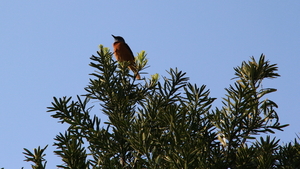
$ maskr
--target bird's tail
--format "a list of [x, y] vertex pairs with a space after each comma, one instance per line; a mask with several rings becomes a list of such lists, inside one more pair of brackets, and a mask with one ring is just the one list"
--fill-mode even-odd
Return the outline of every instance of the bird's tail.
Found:
[[137, 80], [141, 80], [140, 74], [139, 73], [135, 73], [135, 77]]
[[135, 66], [134, 65], [130, 65], [129, 68], [134, 72], [135, 78], [135, 79], [140, 80], [141, 80], [140, 74], [138, 72]]

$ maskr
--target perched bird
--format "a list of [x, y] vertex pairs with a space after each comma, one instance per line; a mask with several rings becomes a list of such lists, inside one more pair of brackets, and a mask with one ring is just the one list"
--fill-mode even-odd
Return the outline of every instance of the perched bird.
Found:
[[129, 69], [130, 69], [134, 72], [136, 80], [140, 80], [141, 78], [135, 66], [135, 59], [133, 53], [128, 45], [126, 44], [124, 39], [120, 36], [116, 36], [112, 35], [114, 38], [115, 42], [113, 43], [114, 53], [116, 60], [120, 62], [125, 61], [126, 61], [130, 62]]

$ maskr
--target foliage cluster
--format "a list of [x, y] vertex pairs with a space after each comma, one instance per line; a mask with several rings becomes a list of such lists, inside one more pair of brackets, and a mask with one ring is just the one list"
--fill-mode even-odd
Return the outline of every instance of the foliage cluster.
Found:
[[[256, 135], [273, 133], [287, 126], [279, 123], [279, 118], [276, 110], [277, 104], [265, 96], [277, 90], [273, 88], [262, 88], [262, 82], [267, 78], [274, 78], [279, 77], [276, 64], [270, 64], [262, 54], [257, 62], [253, 56], [249, 62], [242, 62], [241, 66], [234, 68], [236, 82], [225, 89], [227, 93], [223, 100], [221, 108], [212, 108], [212, 104], [216, 98], [210, 97], [210, 92], [205, 85], [200, 86], [189, 83], [185, 73], [176, 69], [168, 70], [169, 77], [158, 78], [158, 74], [152, 75], [150, 79], [146, 79], [137, 82], [127, 70], [128, 62], [118, 63], [112, 59], [112, 53], [101, 45], [97, 56], [92, 56], [90, 66], [96, 69], [91, 78], [89, 84], [85, 89], [87, 93], [82, 96], [77, 96], [76, 101], [69, 97], [55, 98], [48, 110], [59, 122], [68, 124], [69, 128], [55, 137], [55, 145], [57, 149], [54, 153], [62, 159], [63, 164], [57, 166], [58, 168], [73, 169], [121, 168], [152, 169], [178, 168], [182, 169], [199, 168], [203, 169], [252, 168], [259, 168], [263, 169], [272, 168], [300, 168], [300, 146], [298, 140], [284, 145], [279, 145], [279, 139], [268, 136], [258, 138]], [[27, 161], [33, 162], [32, 169], [45, 169], [46, 163], [44, 151], [46, 148], [37, 147], [32, 154], [27, 148], [24, 153]], [[97, 115], [92, 115], [91, 111], [93, 107], [89, 107], [91, 101], [99, 103], [102, 109], [100, 113], [106, 114], [109, 120], [102, 123]], [[146, 54], [143, 50], [136, 58], [137, 69], [141, 71], [146, 68], [147, 64]]]

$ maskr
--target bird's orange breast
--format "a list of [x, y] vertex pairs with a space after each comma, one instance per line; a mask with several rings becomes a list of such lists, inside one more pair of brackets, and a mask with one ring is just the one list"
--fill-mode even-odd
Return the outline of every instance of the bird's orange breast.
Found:
[[117, 61], [127, 61], [134, 62], [134, 57], [132, 52], [128, 45], [125, 43], [120, 42], [116, 42], [113, 44], [114, 50], [114, 54], [116, 58]]

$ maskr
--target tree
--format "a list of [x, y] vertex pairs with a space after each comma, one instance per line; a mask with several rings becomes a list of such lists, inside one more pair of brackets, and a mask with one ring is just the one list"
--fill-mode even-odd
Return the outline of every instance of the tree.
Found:
[[[263, 79], [279, 77], [276, 64], [270, 64], [262, 54], [257, 62], [252, 56], [249, 62], [242, 62], [241, 66], [234, 68], [236, 82], [232, 85], [225, 89], [227, 93], [221, 108], [212, 109], [212, 103], [216, 98], [209, 96], [210, 92], [205, 85], [201, 86], [190, 84], [184, 72], [174, 69], [168, 71], [170, 77], [163, 77], [162, 81], [158, 81], [158, 74], [152, 75], [150, 79], [145, 79], [141, 81], [136, 81], [127, 68], [129, 63], [124, 62], [120, 63], [115, 62], [109, 49], [101, 45], [97, 56], [92, 56], [90, 66], [96, 69], [91, 78], [89, 84], [85, 89], [87, 93], [77, 97], [75, 102], [71, 97], [55, 98], [48, 110], [59, 122], [68, 124], [69, 128], [55, 137], [55, 145], [58, 149], [54, 153], [61, 157], [63, 164], [56, 166], [60, 168], [76, 169], [91, 168], [149, 168], [153, 169], [168, 168], [252, 168], [300, 168], [300, 146], [296, 138], [294, 142], [282, 146], [278, 144], [280, 140], [269, 136], [261, 137], [255, 141], [257, 135], [264, 133], [274, 133], [278, 130], [282, 131], [287, 124], [281, 125], [276, 111], [277, 105], [274, 101], [267, 99], [265, 96], [277, 90], [272, 88], [262, 88]], [[26, 149], [24, 153], [27, 161], [33, 162], [32, 169], [44, 169], [46, 164], [44, 151], [47, 147], [35, 149], [33, 153]], [[93, 106], [89, 106], [92, 99], [101, 105], [101, 112], [108, 116], [109, 121], [102, 123], [98, 116], [91, 114]], [[136, 58], [137, 71], [143, 71], [147, 66], [146, 54], [143, 50]]]

